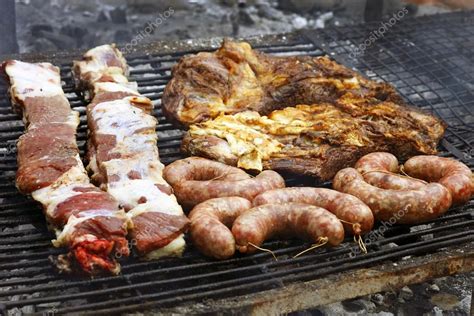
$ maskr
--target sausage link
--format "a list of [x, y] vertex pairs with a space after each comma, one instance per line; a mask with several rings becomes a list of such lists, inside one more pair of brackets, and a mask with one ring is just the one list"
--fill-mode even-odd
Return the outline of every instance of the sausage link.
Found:
[[240, 169], [223, 164], [218, 162], [196, 157], [192, 157], [176, 161], [165, 167], [164, 174], [165, 180], [171, 185], [180, 204], [186, 207], [192, 207], [202, 202], [212, 198], [234, 196], [239, 196], [251, 200], [257, 195], [268, 190], [285, 187], [284, 179], [275, 171], [267, 170], [252, 178], [246, 173]]
[[322, 208], [311, 205], [299, 203], [286, 203], [282, 204], [268, 204], [252, 208], [244, 213], [236, 219], [232, 227], [232, 232], [235, 238], [236, 246], [241, 253], [252, 253], [257, 249], [248, 243], [251, 243], [260, 247], [265, 240], [278, 237], [283, 238], [297, 237], [314, 242], [318, 242], [322, 236], [328, 238], [328, 243], [333, 246], [339, 245], [344, 240], [344, 228], [335, 215]]
[[218, 259], [226, 259], [233, 256], [235, 252], [235, 241], [230, 229], [236, 218], [244, 212], [251, 209], [252, 205], [249, 200], [239, 197], [226, 197], [222, 198], [216, 198], [208, 200], [195, 206], [189, 215], [191, 221], [190, 230], [190, 236], [193, 243], [204, 255]]
[[474, 184], [472, 172], [466, 165], [453, 159], [427, 155], [411, 157], [404, 165], [404, 171], [411, 176], [432, 182], [438, 182], [447, 188], [451, 193], [454, 204], [462, 204], [468, 202], [474, 192]]
[[241, 169], [218, 162], [199, 157], [188, 157], [188, 158], [177, 160], [165, 167], [164, 171], [165, 179], [169, 184], [173, 186], [178, 183], [188, 180], [192, 180], [203, 181], [212, 179], [229, 180], [227, 181], [236, 180], [242, 180], [249, 179], [251, 176]]
[[353, 234], [358, 235], [367, 233], [372, 229], [374, 222], [374, 217], [370, 208], [361, 201], [352, 195], [341, 193], [331, 189], [307, 187], [296, 187], [292, 188], [286, 188], [267, 191], [257, 196], [253, 201], [254, 206], [273, 203], [283, 203], [296, 202], [314, 205], [326, 209], [332, 213], [338, 218], [346, 222], [356, 224], [354, 225], [344, 223], [344, 227]]
[[359, 172], [363, 173], [376, 170], [381, 170], [393, 173], [398, 173], [398, 160], [393, 154], [386, 152], [374, 152], [366, 155], [360, 158], [356, 163], [355, 167]]
[[423, 188], [426, 184], [422, 180], [411, 178], [397, 174], [399, 170], [397, 157], [387, 152], [374, 152], [364, 156], [358, 160], [354, 167], [361, 173], [366, 182], [377, 187], [384, 189], [405, 190], [411, 190]]
[[409, 224], [424, 222], [438, 217], [447, 211], [452, 202], [451, 195], [445, 187], [437, 183], [432, 183], [428, 184], [423, 188], [416, 190], [390, 190], [378, 188], [367, 183], [356, 169], [352, 168], [346, 168], [339, 171], [333, 180], [333, 187], [337, 190], [353, 195], [357, 197], [369, 206], [377, 220], [388, 221], [392, 224], [396, 223]]

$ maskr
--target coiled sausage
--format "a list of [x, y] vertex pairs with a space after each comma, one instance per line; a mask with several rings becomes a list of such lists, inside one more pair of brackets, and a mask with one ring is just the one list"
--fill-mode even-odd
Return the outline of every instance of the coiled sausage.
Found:
[[338, 218], [344, 221], [344, 226], [355, 235], [365, 234], [372, 229], [374, 222], [374, 217], [370, 208], [357, 198], [351, 195], [338, 192], [334, 190], [322, 188], [304, 187], [294, 187], [292, 188], [286, 188], [267, 191], [257, 196], [253, 201], [254, 206], [272, 203], [284, 203], [295, 202], [308, 204], [324, 208], [331, 212]]
[[190, 236], [193, 243], [204, 255], [218, 259], [225, 259], [234, 255], [235, 251], [235, 241], [230, 229], [236, 218], [244, 212], [252, 208], [251, 201], [244, 198], [237, 197], [212, 198], [195, 206], [189, 215], [191, 221], [190, 230]]
[[397, 174], [399, 170], [398, 163], [398, 159], [390, 153], [386, 152], [375, 152], [366, 155], [359, 159], [354, 166], [362, 175], [366, 182], [377, 187], [384, 189], [404, 190], [406, 189], [411, 190], [423, 188], [426, 184], [424, 181], [418, 179], [412, 178]]
[[333, 187], [339, 191], [354, 195], [368, 205], [378, 220], [387, 221], [393, 224], [397, 223], [410, 224], [424, 222], [436, 218], [446, 212], [450, 206], [452, 201], [450, 192], [444, 186], [437, 183], [431, 183], [420, 189], [416, 190], [390, 190], [378, 188], [367, 183], [356, 169], [352, 168], [346, 168], [339, 171], [333, 180]]
[[429, 155], [411, 157], [404, 165], [404, 171], [411, 176], [432, 182], [437, 182], [443, 185], [450, 191], [452, 198], [454, 204], [462, 204], [468, 202], [474, 191], [474, 186], [472, 172], [466, 165], [453, 159]]
[[251, 209], [245, 212], [236, 219], [232, 227], [232, 232], [235, 238], [236, 246], [241, 253], [252, 253], [257, 249], [252, 244], [259, 247], [265, 240], [278, 237], [284, 238], [295, 237], [301, 238], [315, 243], [320, 242], [321, 238], [327, 238], [327, 242], [333, 246], [339, 245], [344, 240], [344, 229], [341, 223], [335, 215], [322, 208], [311, 205], [298, 203], [287, 203], [283, 204], [268, 204], [259, 206]]
[[285, 187], [284, 179], [275, 171], [267, 170], [262, 172], [254, 178], [239, 168], [228, 166], [222, 163], [201, 158], [195, 157], [190, 157], [185, 159], [176, 161], [165, 167], [163, 175], [166, 181], [171, 185], [180, 204], [187, 207], [191, 207], [212, 198], [232, 196], [239, 196], [251, 200], [257, 195], [268, 190]]

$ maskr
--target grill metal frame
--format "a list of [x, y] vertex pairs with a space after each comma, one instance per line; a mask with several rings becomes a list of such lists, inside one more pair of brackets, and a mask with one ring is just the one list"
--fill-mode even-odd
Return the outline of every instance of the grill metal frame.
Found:
[[[16, 164], [16, 140], [23, 132], [23, 124], [11, 110], [7, 96], [5, 83], [0, 81], [0, 314], [14, 314], [18, 312], [42, 314], [82, 313], [109, 314], [150, 308], [164, 313], [241, 312], [288, 312], [423, 281], [429, 278], [474, 270], [474, 201], [450, 211], [447, 215], [423, 225], [388, 227], [380, 238], [368, 245], [369, 254], [350, 256], [355, 246], [349, 239], [336, 249], [321, 249], [296, 259], [290, 257], [309, 246], [298, 241], [272, 241], [264, 244], [279, 256], [279, 262], [266, 253], [242, 256], [219, 262], [204, 258], [190, 245], [182, 259], [166, 259], [154, 262], [141, 262], [133, 258], [124, 262], [122, 275], [85, 280], [77, 277], [57, 275], [47, 257], [64, 252], [51, 246], [43, 215], [33, 202], [17, 193], [14, 183]], [[380, 23], [372, 23], [356, 26], [303, 31], [298, 33], [265, 36], [246, 39], [257, 49], [279, 55], [302, 54], [317, 56], [325, 54], [373, 79], [385, 80], [393, 84], [409, 103], [435, 113], [447, 121], [449, 127], [440, 147], [440, 155], [458, 158], [474, 169], [474, 68], [473, 56], [469, 53], [474, 51], [474, 12], [462, 12], [416, 18], [404, 18], [355, 60], [349, 56], [354, 46], [362, 43]], [[204, 50], [212, 51], [220, 45], [221, 39], [163, 42], [140, 45], [126, 57], [132, 69], [130, 79], [138, 81], [140, 93], [151, 98], [156, 106], [155, 114], [159, 120], [158, 133], [161, 160], [166, 164], [180, 158], [179, 146], [182, 133], [165, 120], [160, 109], [162, 90], [169, 79], [171, 66], [183, 55]], [[49, 61], [60, 66], [65, 90], [73, 108], [81, 112], [81, 125], [77, 134], [82, 155], [85, 142], [85, 103], [81, 95], [75, 93], [70, 74], [71, 60], [79, 58], [82, 52], [67, 52], [0, 56], [0, 60], [15, 58], [27, 61]], [[288, 185], [316, 185], [311, 178], [286, 178]], [[374, 230], [382, 231], [380, 223]], [[317, 184], [328, 187], [330, 183]]]

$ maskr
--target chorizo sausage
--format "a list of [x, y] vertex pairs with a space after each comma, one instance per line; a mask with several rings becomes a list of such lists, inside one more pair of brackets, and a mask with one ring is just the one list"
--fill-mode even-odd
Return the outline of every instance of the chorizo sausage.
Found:
[[[296, 202], [314, 205], [326, 209], [332, 213], [338, 218], [345, 222], [344, 227], [355, 235], [359, 235], [367, 233], [372, 229], [374, 222], [374, 217], [370, 208], [361, 201], [352, 195], [341, 193], [331, 189], [307, 187], [294, 187], [292, 188], [286, 188], [267, 191], [257, 196], [253, 201], [254, 206], [272, 203], [281, 203]], [[347, 223], [353, 223], [352, 225]]]
[[474, 191], [474, 186], [472, 172], [466, 165], [453, 159], [429, 155], [411, 157], [404, 165], [404, 171], [411, 176], [432, 182], [437, 182], [443, 185], [450, 191], [454, 204], [462, 204], [468, 202]]
[[423, 181], [418, 179], [412, 178], [397, 174], [399, 170], [397, 157], [387, 152], [374, 152], [364, 156], [357, 161], [354, 167], [356, 169], [361, 173], [366, 182], [377, 187], [384, 189], [404, 190], [406, 189], [410, 190], [419, 189], [427, 184]]
[[424, 222], [438, 217], [447, 211], [450, 206], [452, 201], [450, 192], [443, 186], [437, 183], [431, 183], [420, 189], [416, 190], [391, 190], [378, 188], [367, 183], [356, 169], [352, 168], [346, 168], [339, 171], [333, 180], [333, 187], [339, 191], [354, 195], [368, 205], [378, 220], [388, 221], [392, 224], [396, 223], [409, 224]]
[[176, 161], [165, 167], [163, 175], [165, 179], [173, 188], [175, 194], [180, 204], [187, 207], [191, 207], [212, 198], [232, 196], [239, 196], [251, 200], [257, 195], [268, 190], [285, 187], [284, 180], [276, 171], [266, 170], [253, 178], [241, 169], [218, 162], [196, 157], [192, 157]]
[[191, 221], [190, 230], [189, 229], [191, 239], [196, 248], [201, 251], [204, 255], [218, 259], [225, 259], [234, 255], [235, 251], [235, 241], [230, 229], [235, 219], [244, 212], [252, 208], [251, 201], [244, 198], [237, 197], [212, 198], [195, 206], [189, 215]]
[[299, 203], [285, 203], [283, 204], [268, 204], [255, 207], [245, 212], [235, 220], [232, 229], [236, 244], [236, 248], [242, 253], [252, 253], [257, 249], [250, 244], [255, 245], [259, 247], [265, 240], [278, 237], [285, 238], [296, 237], [315, 242], [319, 242], [321, 238], [325, 237], [330, 245], [335, 246], [340, 244], [344, 238], [344, 228], [335, 215], [322, 208], [311, 205]]

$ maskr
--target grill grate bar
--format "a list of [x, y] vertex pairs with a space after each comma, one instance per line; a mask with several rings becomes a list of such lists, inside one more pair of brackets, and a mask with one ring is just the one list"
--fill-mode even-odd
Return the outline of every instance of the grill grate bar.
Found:
[[[154, 287], [160, 284], [166, 284], [170, 283], [175, 285], [180, 282], [194, 281], [198, 279], [205, 279], [213, 277], [217, 275], [228, 274], [230, 271], [219, 271], [197, 276], [189, 276], [163, 281], [155, 281], [127, 286], [79, 293], [75, 295], [75, 299], [114, 293], [121, 290], [128, 290], [136, 288]], [[416, 243], [423, 246], [441, 243], [448, 246], [453, 244], [453, 239], [458, 238], [462, 240], [474, 241], [474, 236], [467, 232], [463, 232], [429, 240]], [[274, 278], [281, 277], [287, 274], [287, 270], [270, 273], [264, 276], [258, 274], [247, 277], [242, 277], [228, 281], [223, 281], [222, 283], [235, 285], [250, 282], [257, 280], [262, 282], [270, 278], [274, 283]], [[60, 295], [53, 298], [36, 298], [15, 302], [9, 302], [5, 304], [8, 306], [21, 306], [45, 303], [59, 301], [63, 301], [69, 299], [70, 295]], [[378, 262], [382, 261], [385, 257], [391, 258], [403, 250], [408, 250], [408, 255], [413, 253], [411, 245], [397, 247], [395, 251], [388, 251], [383, 255], [375, 253], [370, 253], [360, 257], [361, 261], [367, 260], [367, 258], [373, 258]], [[316, 268], [330, 268], [332, 263], [324, 262], [315, 264], [311, 266], [306, 266], [292, 269], [294, 274], [298, 274], [302, 272], [307, 272]], [[193, 291], [199, 291], [204, 290], [210, 287], [220, 287], [223, 285], [218, 282], [211, 285], [207, 284], [193, 288]], [[158, 294], [160, 296], [172, 296], [180, 295], [182, 289], [178, 289]], [[340, 260], [340, 264], [358, 264], [353, 258], [347, 257], [344, 259]], [[140, 298], [132, 297], [127, 300], [127, 302], [132, 302]], [[122, 300], [118, 300], [114, 302], [105, 302], [108, 303], [115, 303], [120, 304]], [[290, 264], [294, 263], [292, 259]], [[154, 293], [150, 296], [156, 296]], [[296, 261], [299, 259], [293, 259]]]
[[[285, 259], [274, 262], [257, 264], [250, 267], [243, 267], [210, 273], [204, 275], [194, 272], [201, 268], [216, 267], [220, 265], [228, 265], [228, 262], [207, 262], [182, 266], [166, 267], [149, 271], [134, 273], [127, 273], [127, 278], [131, 280], [135, 278], [140, 280], [153, 275], [160, 275], [164, 273], [177, 273], [182, 270], [194, 271], [193, 279], [204, 279], [224, 274], [234, 274], [242, 272], [248, 272], [249, 269], [256, 270], [277, 266], [293, 265], [303, 262], [318, 262], [325, 257], [340, 255], [346, 255], [351, 249], [339, 249], [334, 251], [328, 251], [322, 254], [317, 253], [309, 256], [301, 257], [297, 259]], [[402, 240], [459, 228], [474, 228], [474, 220], [455, 223], [448, 227], [443, 226], [415, 232], [401, 236], [397, 236], [386, 238], [369, 245], [369, 251], [373, 248], [378, 248], [389, 243], [402, 241]], [[22, 294], [31, 291], [38, 291], [42, 290], [62, 288], [84, 284], [91, 285], [90, 281], [78, 282], [74, 284], [64, 284], [61, 286], [54, 284], [15, 291], [10, 291], [4, 295]], [[167, 284], [172, 285], [184, 278], [174, 278], [163, 281], [155, 281], [134, 285], [134, 287], [146, 287], [157, 286], [161, 284]], [[85, 297], [112, 292], [117, 292], [130, 289], [130, 287], [123, 287], [119, 288], [110, 288], [106, 290], [91, 292], [81, 292]], [[286, 254], [296, 253], [304, 249], [305, 245], [277, 250], [276, 248], [275, 253], [279, 256]], [[256, 258], [244, 257], [244, 258], [232, 259], [229, 261], [250, 261]], [[376, 252], [378, 256], [387, 252], [383, 250]], [[268, 253], [261, 256], [269, 257]], [[452, 216], [459, 217], [459, 213]], [[186, 281], [190, 277], [184, 277]], [[461, 214], [465, 216], [469, 214]], [[439, 218], [437, 221], [443, 220]]]
[[[349, 258], [345, 260], [348, 264], [341, 266], [332, 267], [326, 263], [321, 263], [294, 269], [290, 275], [285, 271], [275, 273], [268, 277], [258, 281], [252, 281], [257, 276], [245, 277], [232, 280], [175, 290], [153, 294], [142, 295], [139, 300], [156, 300], [153, 302], [148, 302], [144, 304], [108, 308], [112, 304], [126, 304], [135, 302], [138, 299], [133, 297], [117, 300], [113, 300], [106, 302], [90, 304], [89, 308], [95, 308], [95, 313], [100, 312], [108, 313], [113, 312], [123, 312], [129, 310], [140, 310], [146, 307], [156, 306], [161, 303], [172, 303], [176, 300], [172, 298], [180, 294], [180, 301], [191, 300], [207, 297], [213, 295], [222, 295], [222, 292], [231, 293], [235, 296], [239, 290], [246, 290], [253, 287], [261, 287], [268, 284], [272, 285], [276, 283], [280, 286], [280, 282], [313, 279], [327, 273], [334, 273], [344, 271], [351, 268], [357, 268], [366, 266], [371, 264], [415, 254], [415, 252], [410, 246], [406, 247], [400, 246], [386, 255], [380, 256], [368, 255], [364, 256], [365, 260], [358, 261], [354, 261]], [[453, 244], [451, 239], [452, 235], [429, 242], [421, 242], [418, 253], [423, 253], [431, 250], [449, 246]], [[61, 309], [57, 312], [74, 312], [88, 310], [83, 307], [69, 308]], [[309, 272], [307, 276], [299, 273], [317, 268], [325, 268], [325, 271]], [[461, 242], [474, 241], [474, 236], [468, 235], [458, 240]], [[168, 300], [156, 301], [162, 297], [172, 297]], [[218, 290], [210, 290], [203, 292], [208, 289], [218, 287]], [[189, 295], [184, 294], [192, 291], [196, 293]], [[96, 309], [105, 307], [106, 308], [102, 311]], [[274, 278], [281, 276], [280, 281]], [[41, 299], [29, 301], [37, 302]]]

